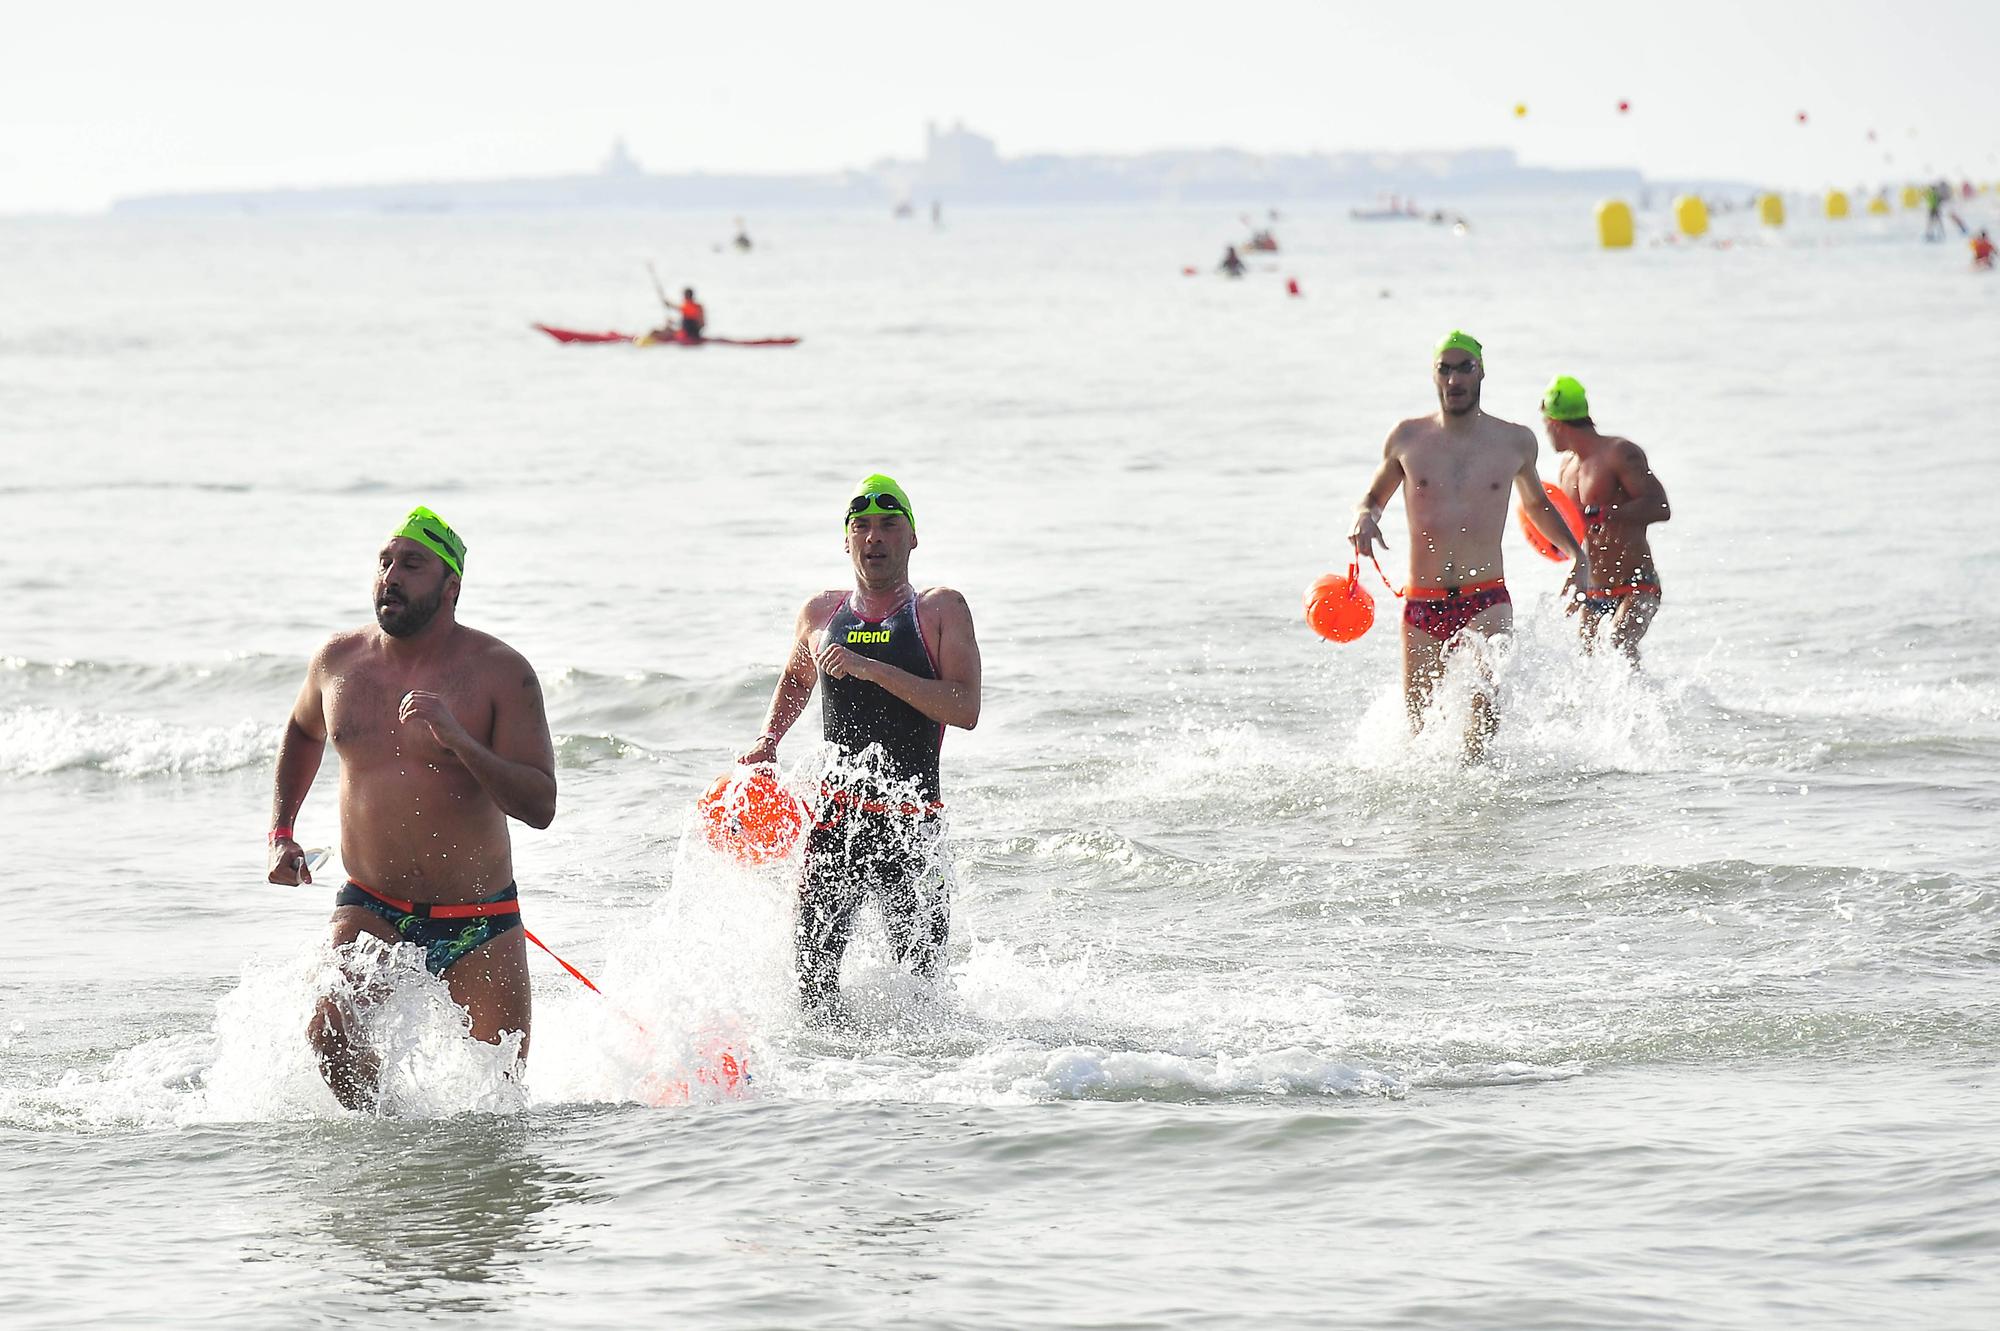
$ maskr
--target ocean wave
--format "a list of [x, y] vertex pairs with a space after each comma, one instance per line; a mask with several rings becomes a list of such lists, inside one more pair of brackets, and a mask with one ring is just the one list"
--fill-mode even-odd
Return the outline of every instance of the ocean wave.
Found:
[[39, 776], [74, 770], [96, 770], [127, 778], [213, 774], [272, 763], [277, 752], [278, 728], [266, 722], [246, 721], [224, 726], [177, 725], [147, 718], [29, 706], [0, 709], [0, 775]]
[[211, 693], [235, 696], [248, 689], [295, 688], [305, 666], [304, 659], [267, 654], [243, 654], [196, 662], [141, 662], [83, 659], [39, 660], [16, 656], [0, 657], [0, 689], [9, 694], [33, 698], [41, 690], [74, 702], [79, 694], [95, 693], [108, 696], [159, 695], [176, 702], [186, 696]]
[[1049, 1050], [1029, 1044], [988, 1050], [950, 1074], [949, 1080], [981, 1084], [1007, 1097], [1031, 1100], [1200, 1100], [1240, 1096], [1393, 1096], [1401, 1093], [1402, 1083], [1387, 1073], [1357, 1065], [1334, 1054], [1297, 1046], [1255, 1052], [1196, 1054], [1144, 1049], [1122, 1050], [1079, 1044]]

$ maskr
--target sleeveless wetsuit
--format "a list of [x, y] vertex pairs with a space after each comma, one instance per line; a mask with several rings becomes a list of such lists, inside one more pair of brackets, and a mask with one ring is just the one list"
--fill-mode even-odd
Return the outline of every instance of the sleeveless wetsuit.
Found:
[[[838, 769], [824, 785], [806, 853], [797, 939], [797, 967], [802, 999], [807, 1007], [825, 1007], [837, 991], [840, 965], [859, 906], [872, 894], [881, 910], [896, 957], [924, 977], [934, 976], [944, 954], [950, 925], [941, 846], [939, 762], [944, 727], [874, 683], [852, 678], [835, 679], [820, 673], [824, 737], [839, 750]], [[829, 641], [927, 680], [939, 677], [920, 626], [915, 594], [880, 622], [863, 618], [846, 599], [825, 626]]]

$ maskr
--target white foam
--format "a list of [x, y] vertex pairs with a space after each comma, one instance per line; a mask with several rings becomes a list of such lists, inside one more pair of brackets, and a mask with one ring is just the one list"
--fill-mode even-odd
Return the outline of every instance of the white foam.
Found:
[[43, 775], [72, 769], [94, 769], [125, 777], [219, 773], [268, 764], [276, 758], [277, 732], [268, 723], [245, 720], [229, 726], [179, 726], [149, 718], [41, 707], [22, 706], [0, 710], [0, 774], [15, 776]]

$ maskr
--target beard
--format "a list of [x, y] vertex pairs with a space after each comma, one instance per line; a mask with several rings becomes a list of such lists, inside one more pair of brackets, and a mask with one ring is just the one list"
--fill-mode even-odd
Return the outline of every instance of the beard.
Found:
[[1478, 409], [1480, 401], [1480, 389], [1475, 385], [1469, 392], [1467, 399], [1460, 405], [1453, 406], [1440, 392], [1440, 407], [1447, 415], [1464, 415]]
[[442, 603], [443, 589], [441, 585], [432, 595], [420, 601], [410, 601], [393, 594], [386, 594], [378, 599], [376, 605], [376, 618], [381, 629], [391, 637], [406, 638], [421, 632], [434, 618]]

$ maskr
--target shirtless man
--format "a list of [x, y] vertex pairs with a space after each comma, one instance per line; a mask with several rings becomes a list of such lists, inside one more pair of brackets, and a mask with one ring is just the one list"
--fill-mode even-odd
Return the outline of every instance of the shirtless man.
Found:
[[[1383, 510], [1399, 487], [1403, 488], [1412, 543], [1402, 636], [1404, 691], [1412, 726], [1417, 726], [1452, 649], [1511, 631], [1511, 600], [1504, 583], [1501, 549], [1510, 485], [1537, 528], [1576, 562], [1579, 585], [1588, 585], [1588, 559], [1548, 499], [1535, 469], [1536, 441], [1530, 429], [1486, 415], [1479, 407], [1484, 357], [1478, 341], [1456, 330], [1439, 341], [1433, 357], [1439, 412], [1398, 423], [1386, 439], [1383, 461], [1368, 485], [1349, 538], [1359, 555], [1373, 558], [1376, 543], [1387, 548], [1378, 524]], [[1464, 744], [1468, 760], [1481, 757], [1498, 724], [1489, 695], [1483, 690], [1474, 699], [1474, 716]]]
[[1648, 526], [1669, 521], [1672, 514], [1664, 488], [1652, 471], [1643, 450], [1628, 439], [1600, 434], [1592, 420], [1584, 387], [1573, 377], [1557, 376], [1548, 387], [1542, 405], [1546, 433], [1554, 450], [1564, 455], [1557, 482], [1584, 514], [1589, 577], [1579, 582], [1573, 573], [1571, 612], [1577, 615], [1586, 648], [1595, 646], [1600, 628], [1608, 622], [1611, 641], [1638, 665], [1640, 643], [1661, 605], [1662, 592], [1649, 543]]
[[945, 586], [916, 591], [907, 570], [917, 540], [910, 501], [896, 481], [878, 473], [859, 482], [845, 510], [845, 545], [854, 570], [854, 590], [830, 589], [810, 597], [796, 617], [792, 649], [769, 706], [764, 730], [739, 761], [750, 764], [775, 762], [779, 743], [806, 706], [816, 683], [821, 690], [824, 738], [838, 749], [841, 763], [822, 789], [807, 847], [796, 936], [796, 972], [803, 1009], [819, 1016], [832, 1011], [853, 919], [866, 898], [875, 896], [897, 957], [923, 978], [934, 978], [945, 956], [949, 926], [941, 834], [940, 752], [946, 726], [974, 729], [981, 709], [982, 663], [969, 608], [962, 594]]
[[[279, 748], [269, 849], [269, 882], [286, 886], [313, 881], [293, 825], [331, 739], [340, 761], [341, 861], [353, 876], [339, 891], [331, 920], [331, 942], [352, 980], [358, 976], [357, 939], [414, 944], [469, 1016], [473, 1037], [493, 1044], [516, 1032], [526, 1055], [532, 1001], [506, 821], [510, 816], [542, 829], [554, 819], [557, 792], [552, 745], [538, 679], [526, 660], [505, 643], [456, 622], [466, 546], [435, 512], [419, 506], [380, 550], [374, 584], [375, 625], [333, 635], [312, 660]], [[357, 1030], [356, 984], [322, 999], [307, 1030], [323, 1075], [344, 1108], [364, 1108], [373, 1102], [378, 1071]]]

